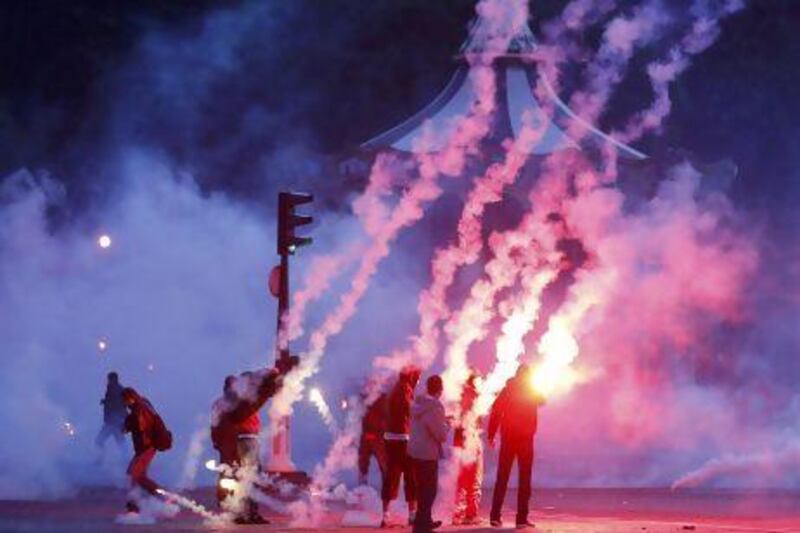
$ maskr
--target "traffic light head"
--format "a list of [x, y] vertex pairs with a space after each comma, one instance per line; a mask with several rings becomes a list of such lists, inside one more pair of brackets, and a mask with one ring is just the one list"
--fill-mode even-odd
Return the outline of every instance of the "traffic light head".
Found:
[[313, 217], [305, 215], [300, 215], [295, 213], [296, 206], [312, 202], [313, 196], [307, 193], [285, 192], [279, 192], [278, 221], [278, 236], [277, 243], [278, 254], [282, 255], [293, 254], [298, 247], [307, 245], [312, 242], [312, 238], [295, 235], [295, 228], [309, 224], [313, 221]]

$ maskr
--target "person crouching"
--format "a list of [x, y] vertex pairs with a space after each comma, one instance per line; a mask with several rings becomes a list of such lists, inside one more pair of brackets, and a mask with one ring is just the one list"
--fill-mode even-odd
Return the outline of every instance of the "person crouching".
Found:
[[426, 383], [426, 393], [417, 397], [411, 409], [411, 428], [408, 446], [408, 454], [412, 459], [418, 490], [418, 507], [412, 531], [419, 533], [433, 531], [443, 523], [432, 519], [432, 509], [436, 497], [438, 482], [438, 462], [443, 456], [443, 445], [447, 440], [450, 424], [445, 414], [444, 407], [439, 399], [443, 390], [443, 382], [439, 375], [429, 377]]
[[[132, 486], [141, 488], [152, 495], [158, 495], [159, 485], [148, 476], [148, 469], [157, 451], [165, 451], [171, 447], [172, 441], [172, 435], [166, 428], [161, 418], [147, 399], [137, 393], [133, 388], [127, 387], [122, 393], [124, 403], [130, 412], [125, 420], [124, 431], [131, 434], [134, 450], [134, 455], [127, 470]], [[139, 512], [139, 506], [130, 499], [126, 505], [129, 512]]]

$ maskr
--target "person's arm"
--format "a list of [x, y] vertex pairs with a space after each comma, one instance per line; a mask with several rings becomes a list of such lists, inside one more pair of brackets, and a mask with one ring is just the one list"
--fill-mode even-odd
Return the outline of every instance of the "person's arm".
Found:
[[240, 398], [235, 408], [230, 411], [231, 419], [238, 422], [246, 418], [259, 411], [263, 406], [277, 391], [281, 381], [279, 373], [273, 369], [269, 369], [262, 375], [255, 394], [255, 399]]
[[495, 400], [490, 411], [487, 433], [488, 442], [493, 442], [503, 416], [506, 393], [504, 388]]

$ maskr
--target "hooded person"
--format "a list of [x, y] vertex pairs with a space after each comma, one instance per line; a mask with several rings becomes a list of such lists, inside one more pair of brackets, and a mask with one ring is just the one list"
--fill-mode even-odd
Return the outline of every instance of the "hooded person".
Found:
[[[483, 477], [483, 449], [481, 441], [477, 436], [477, 427], [481, 421], [471, 417], [471, 412], [478, 395], [478, 388], [480, 376], [473, 370], [464, 385], [460, 400], [460, 423], [454, 432], [453, 443], [454, 447], [460, 450], [459, 469], [458, 474], [453, 525], [477, 525], [481, 523], [479, 516], [479, 510]], [[473, 427], [466, 427], [471, 423]]]
[[[123, 388], [122, 396], [124, 403], [129, 411], [124, 424], [124, 431], [131, 434], [134, 450], [134, 455], [127, 470], [132, 486], [141, 488], [152, 495], [158, 495], [160, 486], [148, 476], [148, 469], [157, 451], [164, 451], [170, 448], [172, 443], [171, 433], [167, 430], [161, 418], [148, 400], [131, 387]], [[130, 499], [127, 504], [128, 511], [139, 512], [139, 506]]]
[[410, 430], [410, 412], [415, 388], [421, 373], [417, 367], [407, 366], [400, 373], [397, 381], [387, 397], [387, 422], [384, 434], [384, 441], [387, 457], [387, 470], [383, 480], [381, 495], [383, 504], [383, 512], [381, 527], [388, 527], [388, 513], [390, 502], [398, 497], [401, 477], [404, 482], [404, 492], [409, 512], [409, 525], [413, 524], [416, 512], [416, 486], [412, 464], [407, 454], [407, 448]]
[[127, 415], [127, 410], [123, 398], [123, 386], [120, 384], [117, 372], [109, 372], [107, 376], [107, 382], [105, 394], [100, 403], [103, 407], [103, 425], [94, 442], [98, 448], [102, 448], [109, 437], [113, 437], [119, 446], [124, 442], [124, 426]]
[[546, 400], [531, 387], [531, 371], [527, 365], [521, 365], [514, 377], [509, 380], [494, 402], [490, 414], [487, 436], [491, 447], [499, 430], [501, 438], [496, 482], [494, 488], [490, 518], [492, 527], [502, 527], [501, 511], [513, 462], [517, 460], [519, 473], [516, 524], [517, 530], [535, 527], [528, 518], [533, 458], [533, 442], [538, 423], [538, 409]]
[[228, 413], [235, 405], [237, 398], [234, 388], [236, 376], [230, 375], [225, 378], [223, 389], [223, 395], [215, 401], [212, 407], [210, 432], [212, 445], [219, 453], [220, 470], [217, 488], [217, 496], [218, 504], [222, 507], [222, 502], [232, 493], [223, 487], [223, 480], [231, 477], [233, 471], [239, 464], [239, 458], [237, 442], [237, 431], [236, 426]]
[[432, 509], [436, 497], [438, 482], [438, 462], [443, 456], [443, 447], [451, 427], [440, 399], [443, 389], [441, 376], [435, 375], [428, 378], [426, 385], [426, 393], [417, 396], [411, 409], [411, 426], [407, 452], [413, 463], [418, 493], [418, 507], [412, 530], [417, 533], [430, 532], [441, 526], [442, 522], [432, 520]]

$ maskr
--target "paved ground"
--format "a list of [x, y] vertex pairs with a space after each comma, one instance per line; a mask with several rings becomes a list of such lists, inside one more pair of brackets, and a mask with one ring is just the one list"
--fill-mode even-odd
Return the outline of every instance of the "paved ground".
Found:
[[[755, 531], [800, 532], [800, 493], [779, 491], [766, 492], [720, 491], [702, 491], [674, 492], [658, 489], [617, 490], [563, 489], [547, 489], [534, 492], [533, 518], [541, 531], [558, 533], [577, 532], [619, 533], [640, 532], [716, 532]], [[288, 518], [275, 515], [271, 526], [231, 526], [216, 528], [203, 523], [202, 518], [188, 512], [181, 512], [176, 518], [153, 525], [120, 525], [113, 521], [124, 503], [124, 492], [116, 489], [93, 489], [84, 491], [73, 499], [54, 501], [0, 501], [0, 531], [197, 531], [217, 529], [254, 531], [267, 530], [286, 530]], [[342, 506], [332, 511], [326, 518], [326, 529], [333, 531], [365, 530], [370, 528], [342, 528], [338, 525], [345, 510]], [[196, 500], [211, 506], [211, 493], [208, 489], [191, 493]], [[445, 527], [442, 531], [461, 531], [469, 528]], [[494, 531], [486, 528], [470, 528], [475, 531]], [[401, 531], [406, 528], [397, 528], [389, 531]]]

